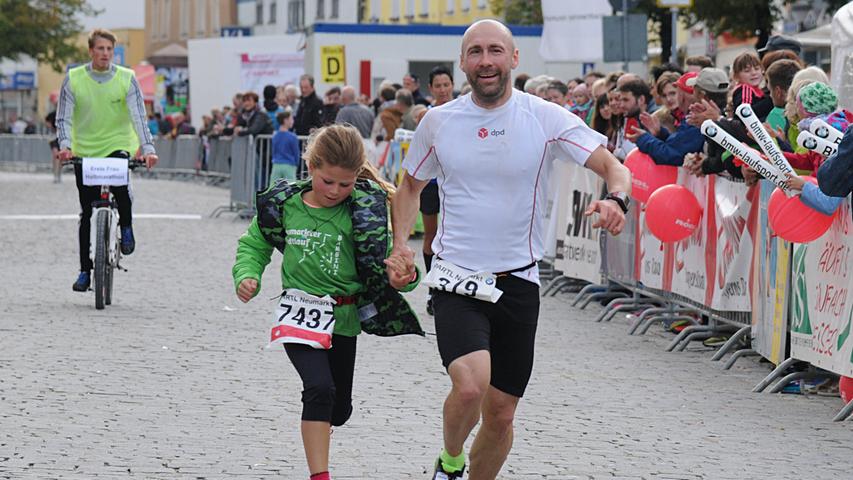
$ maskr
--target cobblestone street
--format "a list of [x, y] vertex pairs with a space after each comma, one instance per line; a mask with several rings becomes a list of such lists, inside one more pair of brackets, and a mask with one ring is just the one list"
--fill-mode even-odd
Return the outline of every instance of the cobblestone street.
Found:
[[[230, 272], [237, 240], [248, 224], [229, 213], [209, 219], [215, 207], [228, 204], [229, 190], [186, 182], [134, 178], [136, 252], [122, 261], [128, 272], [116, 273], [113, 305], [96, 312], [93, 293], [78, 294], [70, 289], [78, 271], [77, 234], [77, 195], [71, 174], [56, 186], [48, 174], [0, 172], [0, 352], [0, 478], [159, 479], [308, 478], [299, 432], [301, 382], [282, 351], [264, 349], [276, 296], [280, 291], [280, 254], [266, 270], [261, 295], [245, 306], [235, 296]], [[696, 342], [681, 354], [663, 351], [672, 336], [655, 325], [645, 337], [628, 337], [624, 314], [605, 325], [593, 322], [601, 307], [573, 308], [569, 294], [543, 298], [533, 378], [517, 414], [514, 446], [500, 479], [849, 479], [853, 468], [851, 422], [833, 423], [831, 419], [843, 405], [839, 398], [750, 393], [771, 368], [754, 357], [743, 359], [729, 372], [710, 360], [713, 351]], [[441, 447], [441, 405], [450, 386], [432, 335], [389, 338], [359, 337], [354, 394], [355, 412], [347, 425], [334, 429], [330, 472], [335, 479], [427, 479]], [[425, 314], [426, 287], [408, 294], [427, 332], [434, 332], [432, 318]]]

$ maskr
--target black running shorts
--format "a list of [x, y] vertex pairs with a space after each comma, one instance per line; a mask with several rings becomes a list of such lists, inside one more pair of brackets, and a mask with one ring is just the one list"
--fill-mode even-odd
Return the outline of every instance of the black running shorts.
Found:
[[443, 365], [446, 369], [457, 358], [479, 350], [488, 350], [491, 356], [491, 386], [516, 397], [522, 397], [528, 383], [533, 366], [535, 338], [540, 302], [538, 285], [512, 275], [498, 277], [496, 285], [504, 293], [496, 304], [442, 291], [435, 291], [432, 297], [438, 346]]
[[430, 181], [421, 192], [420, 199], [420, 213], [427, 215], [437, 215], [440, 210], [440, 203], [438, 191], [438, 186], [435, 182]]

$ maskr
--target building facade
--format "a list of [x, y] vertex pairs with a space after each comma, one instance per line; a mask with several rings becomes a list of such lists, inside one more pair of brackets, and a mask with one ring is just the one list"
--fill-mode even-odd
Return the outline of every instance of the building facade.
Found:
[[151, 54], [171, 45], [178, 45], [186, 49], [187, 40], [193, 38], [219, 37], [227, 27], [236, 26], [236, 2], [232, 0], [146, 0], [146, 7], [145, 11], [146, 51]]
[[492, 11], [489, 0], [361, 0], [360, 5], [361, 14], [360, 19], [361, 23], [396, 24], [427, 24], [450, 25], [468, 25], [478, 20], [486, 18], [494, 18], [498, 16]]
[[357, 23], [359, 0], [237, 0], [237, 23], [242, 27], [251, 28], [252, 35], [276, 35], [301, 32], [305, 31], [316, 23]]

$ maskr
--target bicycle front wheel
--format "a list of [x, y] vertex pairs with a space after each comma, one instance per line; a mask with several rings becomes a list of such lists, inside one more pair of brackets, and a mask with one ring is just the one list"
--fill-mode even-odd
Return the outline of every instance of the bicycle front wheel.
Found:
[[94, 266], [95, 304], [97, 310], [104, 309], [107, 285], [108, 281], [106, 270], [109, 268], [107, 256], [108, 252], [109, 216], [109, 211], [102, 210], [97, 212], [96, 223], [96, 238]]

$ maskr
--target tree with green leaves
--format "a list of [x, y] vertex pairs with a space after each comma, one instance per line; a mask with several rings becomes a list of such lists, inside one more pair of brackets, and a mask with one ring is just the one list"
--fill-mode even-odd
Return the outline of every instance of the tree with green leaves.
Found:
[[541, 0], [490, 0], [490, 5], [493, 12], [499, 16], [503, 16], [506, 24], [527, 25], [541, 25], [543, 20], [541, 4]]
[[27, 55], [41, 62], [48, 63], [57, 71], [62, 71], [68, 62], [86, 59], [85, 51], [75, 45], [74, 41], [83, 28], [79, 20], [83, 16], [95, 15], [99, 13], [85, 0], [0, 0], [0, 59], [18, 60], [22, 55]]
[[758, 37], [757, 46], [764, 46], [772, 31], [773, 23], [782, 15], [776, 3], [765, 0], [694, 0], [692, 7], [686, 11], [689, 24], [694, 24], [700, 21], [715, 35], [726, 33], [743, 38], [753, 36]]

